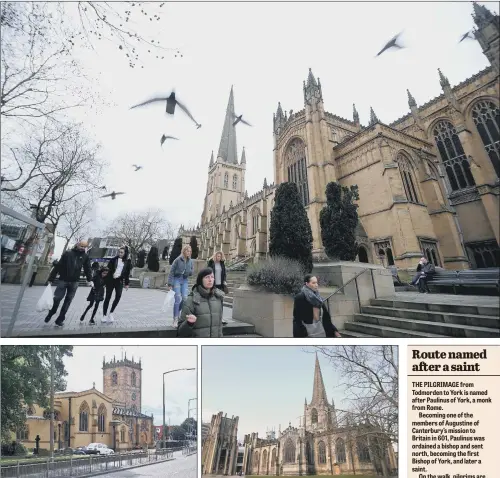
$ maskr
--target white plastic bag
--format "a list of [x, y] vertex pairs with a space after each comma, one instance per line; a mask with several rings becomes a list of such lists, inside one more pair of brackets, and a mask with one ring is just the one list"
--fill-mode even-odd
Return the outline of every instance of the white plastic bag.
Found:
[[42, 312], [48, 310], [50, 310], [53, 306], [53, 294], [52, 287], [48, 284], [43, 293], [36, 306], [36, 311], [38, 312]]
[[167, 294], [164, 302], [162, 308], [162, 312], [168, 312], [173, 308], [175, 300], [175, 294], [173, 290], [170, 290]]

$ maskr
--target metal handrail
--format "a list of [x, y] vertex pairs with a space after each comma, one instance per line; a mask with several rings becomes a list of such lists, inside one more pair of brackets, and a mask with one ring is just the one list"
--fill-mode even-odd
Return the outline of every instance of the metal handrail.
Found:
[[374, 296], [376, 300], [377, 297], [376, 289], [373, 274], [373, 269], [365, 268], [350, 279], [344, 284], [339, 288], [331, 294], [325, 298], [323, 302], [326, 303], [327, 308], [330, 313], [330, 309], [328, 300], [333, 296], [344, 289], [348, 285], [354, 281], [356, 286], [356, 291], [358, 304], [361, 311], [361, 303], [360, 299], [358, 286], [357, 282], [357, 278], [369, 270], [371, 276]]

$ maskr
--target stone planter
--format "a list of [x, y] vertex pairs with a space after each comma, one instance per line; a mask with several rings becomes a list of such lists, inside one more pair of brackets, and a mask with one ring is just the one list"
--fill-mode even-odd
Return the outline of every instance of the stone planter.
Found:
[[149, 289], [157, 289], [164, 286], [167, 282], [168, 274], [163, 273], [159, 272], [151, 272], [147, 271], [141, 273], [139, 277], [140, 285], [142, 288], [146, 277], [149, 279]]

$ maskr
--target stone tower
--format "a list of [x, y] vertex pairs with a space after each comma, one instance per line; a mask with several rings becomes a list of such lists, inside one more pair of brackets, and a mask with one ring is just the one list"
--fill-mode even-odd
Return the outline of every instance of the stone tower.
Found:
[[475, 37], [478, 41], [484, 53], [498, 74], [500, 71], [499, 61], [500, 49], [500, 22], [499, 16], [494, 14], [485, 7], [474, 2], [473, 5], [474, 9], [473, 18], [476, 25], [476, 29], [474, 32]]
[[141, 411], [142, 399], [142, 372], [141, 361], [135, 362], [133, 358], [130, 361], [125, 355], [120, 361], [115, 358], [107, 363], [103, 357], [103, 393], [126, 408], [130, 409], [134, 409], [139, 412]]
[[233, 124], [235, 120], [235, 113], [233, 87], [231, 87], [218, 153], [215, 161], [213, 151], [210, 159], [208, 171], [208, 176], [206, 194], [204, 208], [201, 220], [201, 225], [221, 214], [223, 210], [228, 210], [231, 204], [235, 205], [243, 199], [245, 194], [245, 181], [246, 157], [244, 148], [239, 162], [237, 155], [236, 128]]
[[333, 403], [329, 404], [323, 380], [320, 366], [317, 354], [316, 355], [312, 398], [309, 404], [305, 400], [304, 409], [304, 430], [309, 432], [314, 431], [325, 431], [338, 426], [335, 408]]

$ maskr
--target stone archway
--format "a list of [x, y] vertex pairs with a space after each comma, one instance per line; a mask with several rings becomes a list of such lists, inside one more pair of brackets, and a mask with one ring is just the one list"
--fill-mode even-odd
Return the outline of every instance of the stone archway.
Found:
[[358, 248], [358, 262], [365, 263], [369, 263], [368, 257], [368, 253], [366, 248], [364, 245], [360, 245]]

